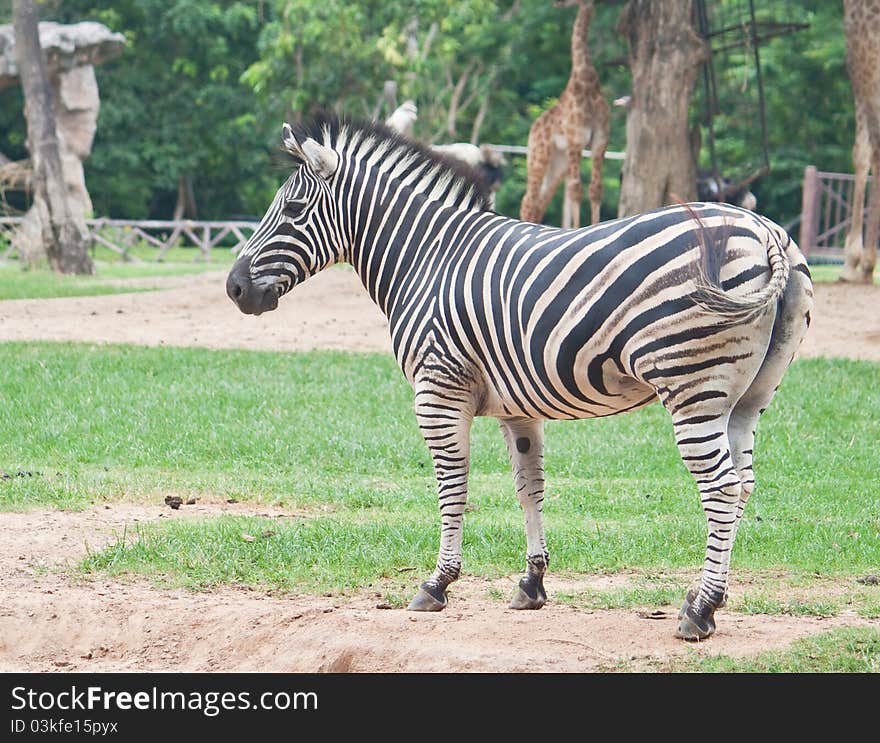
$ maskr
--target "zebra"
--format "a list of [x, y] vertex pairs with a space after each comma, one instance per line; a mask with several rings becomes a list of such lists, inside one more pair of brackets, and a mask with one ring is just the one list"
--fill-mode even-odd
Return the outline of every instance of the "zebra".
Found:
[[474, 416], [497, 417], [507, 446], [525, 522], [526, 566], [510, 604], [513, 609], [539, 609], [548, 600], [543, 580], [550, 559], [541, 513], [544, 496], [543, 421], [600, 417], [636, 410], [659, 400], [669, 413], [681, 458], [697, 483], [708, 526], [704, 568], [682, 603], [676, 637], [701, 640], [715, 633], [714, 611], [726, 603], [731, 550], [747, 499], [754, 489], [753, 445], [758, 418], [768, 405], [809, 326], [813, 287], [804, 257], [783, 229], [768, 219], [738, 207], [716, 203], [679, 204], [571, 231], [512, 219], [487, 209], [487, 198], [473, 175], [380, 124], [325, 116], [303, 126], [282, 125], [283, 148], [298, 162], [229, 271], [226, 290], [241, 312], [257, 315], [277, 308], [280, 297], [311, 276], [337, 262], [351, 263], [370, 297], [387, 317], [395, 359], [413, 389], [415, 416], [433, 460], [442, 526], [436, 570], [421, 584], [407, 608], [416, 611], [440, 611], [447, 605], [447, 587], [459, 577], [469, 463], [469, 432]]

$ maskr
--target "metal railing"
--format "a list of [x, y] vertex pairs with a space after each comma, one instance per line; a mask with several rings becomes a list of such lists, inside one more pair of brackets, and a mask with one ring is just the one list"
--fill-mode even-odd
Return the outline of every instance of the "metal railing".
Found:
[[[813, 257], [842, 258], [845, 240], [852, 222], [853, 208], [854, 174], [823, 172], [812, 166], [806, 166], [804, 174], [802, 204], [799, 239], [799, 246], [805, 255]], [[872, 180], [869, 176], [866, 194], [870, 191]], [[866, 211], [865, 203], [857, 206]]]

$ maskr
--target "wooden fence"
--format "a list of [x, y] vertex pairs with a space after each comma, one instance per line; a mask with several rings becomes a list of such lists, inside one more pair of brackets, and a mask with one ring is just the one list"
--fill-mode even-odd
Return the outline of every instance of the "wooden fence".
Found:
[[[102, 245], [127, 260], [139, 263], [142, 259], [132, 254], [131, 249], [136, 242], [143, 241], [157, 248], [154, 260], [162, 260], [169, 249], [175, 246], [198, 248], [204, 260], [209, 260], [212, 248], [217, 247], [221, 241], [236, 242], [228, 247], [233, 252], [237, 252], [254, 232], [259, 223], [252, 221], [142, 220], [125, 220], [101, 218], [86, 220], [94, 245]], [[0, 234], [12, 232], [21, 222], [23, 217], [0, 217]], [[7, 257], [12, 250], [9, 246], [2, 257]]]
[[[852, 221], [853, 205], [854, 175], [850, 174], [818, 171], [814, 166], [807, 166], [804, 174], [801, 218], [800, 223], [799, 246], [804, 253], [812, 258], [842, 259], [845, 240]], [[870, 190], [872, 178], [869, 178], [866, 192]], [[859, 207], [866, 211], [866, 206], [862, 203]]]

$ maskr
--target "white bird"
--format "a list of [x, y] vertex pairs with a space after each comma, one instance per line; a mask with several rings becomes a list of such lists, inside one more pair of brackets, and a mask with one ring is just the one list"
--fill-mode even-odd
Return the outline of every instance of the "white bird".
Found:
[[[474, 145], [465, 141], [442, 145], [430, 145], [431, 149], [442, 156], [457, 160], [473, 168], [488, 190], [490, 197], [490, 205], [494, 208], [495, 194], [500, 186], [502, 171], [506, 163], [502, 154], [489, 145]], [[405, 137], [413, 138], [413, 130], [417, 115], [417, 107], [413, 101], [407, 100], [392, 113], [385, 121], [385, 125]]]
[[417, 118], [417, 107], [413, 100], [407, 100], [396, 109], [385, 121], [386, 126], [404, 136], [412, 138], [414, 124]]

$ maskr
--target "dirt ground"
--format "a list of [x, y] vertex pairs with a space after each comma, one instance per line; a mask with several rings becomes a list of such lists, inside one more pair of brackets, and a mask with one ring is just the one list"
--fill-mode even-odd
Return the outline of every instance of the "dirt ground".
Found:
[[[647, 617], [634, 610], [584, 610], [552, 601], [553, 591], [626, 585], [630, 575], [588, 576], [576, 584], [548, 576], [549, 603], [539, 612], [515, 612], [492, 595], [511, 595], [518, 575], [493, 582], [465, 575], [451, 590], [449, 607], [438, 615], [379, 608], [381, 594], [273, 596], [260, 591], [232, 588], [200, 593], [160, 588], [143, 579], [76, 578], [67, 568], [86, 554], [113, 542], [126, 526], [162, 519], [199, 518], [227, 512], [283, 516], [285, 511], [264, 506], [201, 502], [173, 511], [163, 504], [113, 504], [75, 513], [43, 510], [0, 514], [0, 671], [208, 671], [393, 672], [397, 671], [580, 672], [615, 669], [622, 663], [629, 669], [656, 668], [678, 659], [710, 654], [750, 656], [835, 627], [880, 624], [847, 612], [833, 618], [743, 615], [721, 610], [717, 633], [710, 641], [690, 646], [674, 639], [676, 607], [663, 607], [657, 616]], [[80, 298], [0, 301], [0, 340], [60, 340], [247, 349], [388, 351], [387, 325], [348, 268], [325, 271], [282, 301], [279, 310], [258, 318], [242, 316], [225, 296], [223, 271], [183, 278], [138, 280], [140, 284], [165, 286], [161, 291]], [[837, 356], [880, 361], [880, 288], [819, 283], [811, 330], [801, 351], [804, 356]], [[730, 591], [737, 593], [736, 570]]]
[[[140, 286], [165, 286], [162, 291], [57, 299], [0, 301], [0, 341], [23, 340], [57, 340], [282, 351], [326, 349], [357, 351], [391, 351], [386, 319], [370, 300], [351, 268], [341, 267], [319, 273], [282, 300], [277, 310], [258, 317], [241, 315], [224, 293], [225, 272], [210, 272], [195, 276], [121, 281], [116, 283]], [[802, 356], [834, 356], [880, 361], [880, 287], [824, 283], [815, 284], [815, 305], [812, 325], [801, 350]]]

